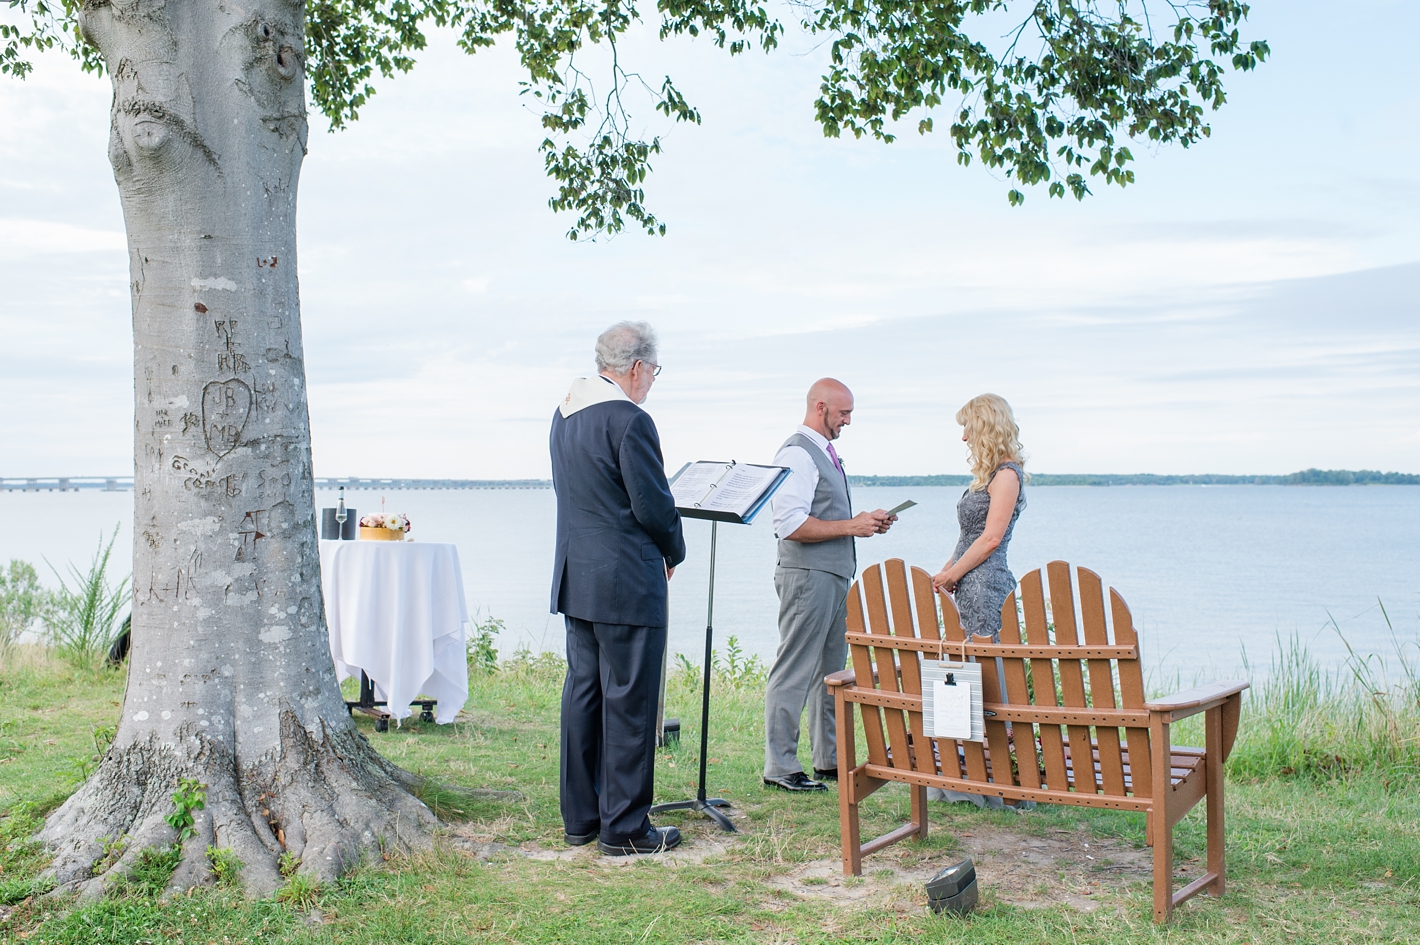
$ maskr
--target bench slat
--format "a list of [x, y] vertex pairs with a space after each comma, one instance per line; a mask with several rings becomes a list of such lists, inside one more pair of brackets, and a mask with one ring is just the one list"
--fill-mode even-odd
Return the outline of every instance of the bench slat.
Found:
[[[868, 569], [863, 575], [863, 580], [869, 636], [875, 640], [888, 640], [893, 636], [888, 614], [882, 566]], [[907, 732], [903, 712], [899, 709], [888, 708], [883, 714], [888, 742], [892, 750], [892, 765], [900, 769], [910, 770], [912, 766], [911, 753], [907, 740]], [[896, 651], [890, 647], [873, 645], [873, 659], [878, 669], [879, 687], [886, 693], [901, 693]]]
[[[986, 701], [983, 706], [986, 712], [996, 712], [996, 722], [1044, 723], [1057, 725], [1066, 724], [1085, 726], [1103, 725], [1119, 727], [1148, 725], [1148, 712], [1116, 709], [1101, 709], [1046, 706], [1014, 706], [1010, 704]], [[855, 685], [844, 688], [845, 698], [851, 702], [889, 708], [921, 714], [923, 705], [922, 696], [875, 689], [866, 689]], [[983, 686], [987, 676], [983, 672]]]
[[1063, 791], [981, 783], [971, 779], [924, 775], [913, 772], [903, 772], [896, 768], [869, 764], [865, 766], [865, 773], [871, 777], [917, 785], [999, 797], [1009, 800], [1036, 800], [1040, 802], [1123, 810], [1143, 811], [1148, 809], [1151, 802], [1145, 799]]
[[[879, 709], [871, 704], [865, 704], [861, 711], [869, 762], [881, 765], [887, 764], [887, 748], [883, 734], [882, 715]], [[858, 582], [849, 589], [847, 624], [850, 632], [861, 632], [865, 627], [865, 622], [861, 589]], [[865, 681], [865, 685], [870, 686], [874, 676], [870, 652], [866, 646], [855, 645], [850, 647], [850, 656], [857, 680]]]
[[[1070, 566], [1061, 560], [1047, 564], [1047, 575], [1056, 642], [1072, 646], [1079, 643]], [[1063, 658], [1058, 661], [1062, 697], [1061, 704], [1084, 708], [1087, 704], [1081, 664], [1078, 658]], [[1072, 749], [1077, 752], [1087, 752], [1091, 739], [1088, 726], [1068, 725], [1067, 736]], [[1088, 778], [1084, 781], [1076, 781], [1074, 786], [1077, 791], [1098, 792], [1099, 786], [1092, 767], [1088, 772], [1074, 772], [1077, 779], [1083, 774]]]
[[[1105, 616], [1103, 586], [1098, 574], [1083, 567], [1077, 569], [1081, 620], [1085, 643], [1103, 645], [1109, 642]], [[1097, 727], [1095, 738], [1098, 745], [1100, 779], [1105, 793], [1124, 793], [1120, 735], [1118, 728], [1106, 723], [1103, 727]], [[1086, 663], [1090, 684], [1091, 705], [1096, 709], [1112, 709], [1117, 706], [1113, 677], [1113, 665], [1110, 660], [1088, 659]]]
[[[1135, 762], [1137, 794], [1148, 797], [1152, 790], [1150, 736], [1148, 731], [1127, 727], [1125, 734], [1129, 755]], [[1143, 709], [1146, 700], [1140, 663], [1136, 660], [1122, 661], [1118, 664], [1121, 704], [1126, 709]], [[1137, 635], [1133, 626], [1131, 612], [1121, 596], [1111, 587], [1109, 594], [1112, 621], [1116, 643], [1137, 645]]]
[[[903, 618], [919, 637], [929, 641], [937, 639], [939, 635], [935, 594], [930, 577], [922, 569], [913, 567], [910, 574], [912, 596], [910, 603], [916, 614], [906, 613]], [[914, 767], [921, 773], [937, 773], [937, 762], [926, 738], [921, 710], [908, 714], [909, 725], [914, 748]], [[914, 657], [903, 661], [905, 690], [921, 695], [922, 689], [920, 661]], [[904, 606], [910, 602], [904, 594]]]
[[[1030, 722], [1012, 726], [1012, 736], [1016, 746], [1017, 758], [1017, 782], [1024, 786], [1036, 788], [1040, 787], [1040, 761], [1034, 727]], [[1031, 703], [1026, 681], [1026, 661], [1017, 656], [1004, 656], [1003, 661], [1004, 674], [1006, 678], [1006, 700], [1017, 706], [1025, 706]], [[1001, 641], [1007, 646], [1020, 644], [1020, 622], [1015, 593], [1011, 592], [1003, 606]]]
[[[1033, 658], [1048, 659], [1138, 659], [1138, 646], [1042, 645], [1008, 644], [1004, 643], [965, 643], [965, 654], [970, 657]], [[889, 646], [899, 650], [920, 652], [929, 658], [959, 661], [962, 655], [962, 645], [959, 641], [946, 643], [935, 640], [893, 635], [886, 641], [850, 630], [846, 638], [849, 644]]]
[[[1021, 587], [1028, 644], [1042, 647], [1050, 644], [1041, 573], [1038, 569], [1027, 574], [1021, 581]], [[1064, 790], [1070, 787], [1064, 761], [1062, 732], [1058, 724], [1039, 724], [1038, 736], [1046, 774], [1045, 785], [1055, 790]], [[1032, 658], [1028, 664], [1028, 677], [1033, 684], [1036, 706], [1041, 707], [1058, 705], [1055, 673], [1053, 660]]]

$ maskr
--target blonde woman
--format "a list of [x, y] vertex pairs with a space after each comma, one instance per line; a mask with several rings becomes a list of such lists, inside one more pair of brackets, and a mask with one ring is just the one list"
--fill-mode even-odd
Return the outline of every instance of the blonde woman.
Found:
[[1016, 520], [1025, 505], [1023, 459], [1019, 430], [1009, 404], [1000, 396], [988, 393], [973, 398], [957, 412], [955, 420], [963, 427], [962, 440], [968, 444], [973, 481], [957, 503], [960, 537], [951, 559], [932, 579], [935, 587], [952, 593], [965, 630], [971, 635], [986, 636], [999, 643], [1001, 607], [1017, 583], [1007, 565], [1007, 549]]

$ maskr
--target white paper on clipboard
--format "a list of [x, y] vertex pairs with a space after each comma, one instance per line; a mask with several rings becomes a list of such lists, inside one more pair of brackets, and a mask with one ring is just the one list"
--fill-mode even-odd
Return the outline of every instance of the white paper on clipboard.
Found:
[[971, 695], [969, 685], [959, 684], [948, 685], [944, 680], [935, 680], [930, 683], [933, 690], [933, 721], [932, 736], [964, 740], [970, 739], [971, 734]]
[[[923, 660], [921, 666], [923, 689], [923, 716], [924, 734], [928, 737], [984, 742], [984, 712], [980, 663]], [[937, 697], [939, 692], [947, 692], [950, 700], [959, 700], [964, 689], [969, 695], [969, 728], [965, 729], [968, 734], [958, 734], [962, 729], [952, 724], [947, 731], [937, 731]], [[952, 677], [955, 686], [947, 685], [948, 674]]]

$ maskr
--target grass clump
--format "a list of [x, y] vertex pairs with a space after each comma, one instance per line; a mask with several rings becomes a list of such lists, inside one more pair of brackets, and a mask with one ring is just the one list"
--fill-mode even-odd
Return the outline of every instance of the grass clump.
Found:
[[1364, 772], [1378, 775], [1385, 784], [1412, 785], [1420, 781], [1420, 641], [1403, 641], [1385, 616], [1394, 652], [1390, 659], [1358, 654], [1346, 639], [1348, 656], [1344, 664], [1331, 670], [1324, 667], [1310, 653], [1297, 635], [1278, 643], [1265, 679], [1247, 694], [1238, 739], [1227, 766], [1230, 776], [1257, 779], [1279, 776], [1329, 778]]
[[216, 879], [219, 886], [233, 888], [240, 886], [240, 875], [244, 865], [232, 848], [220, 848], [209, 845], [206, 852], [212, 873]]
[[47, 890], [50, 884], [38, 875], [48, 858], [41, 845], [33, 838], [44, 822], [33, 804], [22, 802], [0, 815], [0, 906], [12, 905]]
[[297, 910], [307, 910], [316, 906], [320, 897], [320, 886], [317, 880], [308, 874], [295, 873], [287, 877], [286, 882], [276, 891], [275, 899]]
[[107, 889], [109, 895], [134, 898], [154, 898], [162, 893], [181, 860], [181, 847], [175, 844], [145, 848], [141, 850], [131, 866], [108, 882]]

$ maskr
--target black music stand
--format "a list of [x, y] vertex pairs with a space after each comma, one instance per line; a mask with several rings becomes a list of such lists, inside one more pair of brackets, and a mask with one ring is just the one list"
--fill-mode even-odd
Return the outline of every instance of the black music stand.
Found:
[[[707, 776], [708, 736], [713, 649], [713, 605], [718, 524], [722, 521], [749, 525], [792, 471], [780, 466], [781, 471], [755, 500], [750, 508], [742, 515], [729, 512], [704, 509], [697, 506], [677, 506], [683, 518], [697, 518], [711, 520], [711, 528], [707, 613], [702, 688], [702, 708], [698, 787], [695, 799], [656, 804], [651, 807], [652, 813], [680, 810], [691, 810], [705, 814], [713, 820], [726, 832], [738, 832], [728, 817], [716, 808], [733, 806], [723, 798], [707, 798], [706, 780]], [[686, 464], [671, 481], [672, 485], [692, 464]]]

